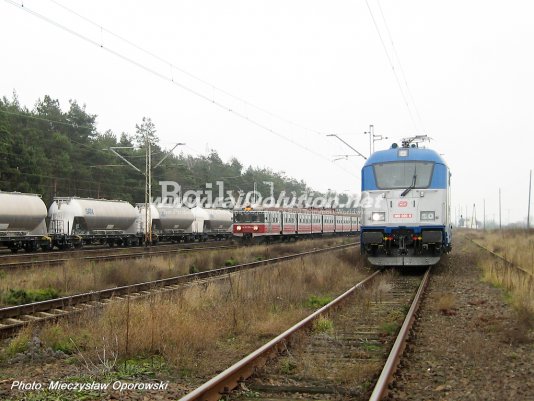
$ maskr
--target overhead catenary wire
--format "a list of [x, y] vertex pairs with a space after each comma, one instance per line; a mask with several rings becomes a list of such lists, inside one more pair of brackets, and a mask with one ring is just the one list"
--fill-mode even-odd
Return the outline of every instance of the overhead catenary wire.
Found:
[[[60, 124], [77, 128], [94, 128], [91, 126], [85, 126], [53, 120], [29, 114], [12, 112], [0, 108], [0, 113], [26, 118], [47, 122]], [[67, 136], [63, 138], [72, 143], [93, 151], [101, 152], [105, 154], [109, 154], [107, 150], [100, 149], [74, 140]], [[28, 175], [36, 177], [71, 181], [72, 178], [63, 177], [47, 176], [31, 173], [25, 173], [18, 170], [18, 174]], [[202, 152], [188, 145], [183, 146], [199, 156], [205, 157]], [[131, 159], [144, 159], [147, 155], [122, 155], [125, 157]], [[84, 166], [89, 168], [106, 167], [128, 167], [125, 165], [101, 165], [97, 166]], [[0, 154], [12, 156], [20, 156], [20, 154], [11, 152], [0, 151]], [[167, 178], [161, 175], [156, 174], [153, 176], [163, 180]], [[161, 151], [157, 152], [153, 152], [150, 154], [154, 155], [162, 153]], [[186, 166], [183, 164], [169, 165], [172, 166]], [[0, 142], [1, 144], [10, 145], [6, 142]], [[77, 179], [77, 181], [84, 181], [86, 180], [81, 180]], [[90, 183], [94, 181], [86, 181]], [[127, 188], [123, 186], [118, 187]]]
[[[92, 126], [82, 125], [78, 124], [59, 121], [24, 113], [19, 113], [6, 110], [0, 108], [0, 113], [26, 118], [33, 119], [35, 120], [68, 126], [78, 129], [80, 128], [93, 130], [95, 128]], [[76, 141], [69, 137], [65, 137], [68, 141], [72, 143], [95, 151], [107, 153], [107, 150], [104, 150]], [[145, 158], [145, 155], [136, 156], [132, 155], [127, 157], [136, 158]], [[156, 151], [151, 153], [153, 155], [158, 154], [164, 151]]]
[[[78, 178], [54, 176], [25, 172], [17, 169], [16, 175], [17, 174], [34, 177], [65, 181], [76, 183], [79, 182], [94, 183], [94, 180], [86, 180]], [[37, 120], [54, 123], [62, 124], [75, 127], [80, 127], [75, 124], [65, 123], [56, 120], [52, 120], [35, 116], [28, 114], [12, 112], [0, 109], [0, 111], [10, 115], [15, 115], [21, 117], [33, 118]], [[105, 154], [109, 154], [107, 150], [100, 149], [74, 140], [66, 136], [63, 138], [72, 143], [86, 148], [93, 151], [101, 152]], [[118, 168], [129, 167], [126, 165], [120, 164], [122, 165], [84, 165], [85, 168], [118, 167]], [[20, 157], [20, 153], [16, 153], [0, 150], [0, 155]], [[147, 155], [122, 155], [126, 158], [131, 159], [144, 159]], [[196, 153], [197, 155], [205, 157], [203, 153], [196, 149], [186, 145], [185, 147]], [[171, 164], [163, 166], [168, 167], [187, 167], [187, 164]], [[168, 179], [164, 175], [158, 174], [153, 174], [153, 177], [163, 180]], [[112, 185], [116, 188], [131, 189], [130, 186], [115, 184]], [[95, 190], [90, 189], [76, 188], [76, 190], [82, 190], [88, 192]], [[159, 152], [153, 152], [150, 154], [154, 155], [162, 153], [161, 151]], [[0, 142], [1, 144], [10, 145], [6, 142]], [[52, 186], [43, 185], [46, 187], [53, 188]], [[0, 181], [4, 183], [8, 183], [8, 181]], [[84, 127], [91, 128], [89, 125]], [[107, 185], [107, 183], [102, 184]]]
[[74, 123], [63, 122], [42, 117], [18, 112], [14, 112], [0, 108], [0, 112], [5, 114], [22, 117], [48, 122], [61, 125], [68, 126], [78, 129], [89, 129], [93, 130], [95, 126], [82, 125]]
[[[57, 124], [73, 127], [78, 129], [79, 128], [93, 129], [94, 127], [58, 121], [42, 117], [29, 114], [12, 112], [4, 109], [0, 109], [0, 113], [26, 118]], [[97, 148], [94, 148], [86, 144], [76, 141], [69, 137], [65, 137], [68, 141], [80, 146], [93, 150], [101, 152], [106, 152], [102, 150]]]
[[373, 23], [377, 32], [379, 38], [386, 56], [395, 78], [398, 87], [401, 93], [404, 103], [406, 107], [411, 121], [416, 132], [418, 132], [418, 126], [416, 122], [411, 109], [407, 98], [405, 94], [394, 64], [388, 50], [381, 33], [378, 25], [371, 8], [368, 0], [365, 0], [368, 9]]
[[[268, 110], [230, 92], [176, 65], [175, 63], [152, 52], [124, 37], [104, 27], [100, 24], [92, 20], [55, 0], [48, 0], [68, 12], [76, 16], [99, 29], [102, 34], [104, 32], [120, 40], [143, 53], [169, 66], [171, 71], [171, 80], [174, 80], [173, 71], [174, 69], [189, 77], [209, 87], [214, 90], [242, 103], [246, 106], [253, 108], [269, 116], [304, 130], [309, 131], [318, 135], [324, 135], [325, 133], [303, 125], [271, 112]], [[103, 45], [103, 39], [101, 35], [101, 42]]]
[[418, 108], [411, 90], [410, 89], [399, 54], [398, 53], [390, 30], [381, 5], [380, 0], [377, 0], [377, 2], [381, 16], [385, 26], [387, 34], [393, 50], [394, 55], [398, 64], [401, 75], [405, 85], [408, 96], [410, 99], [416, 114], [421, 127], [424, 132], [424, 126], [422, 118]]
[[99, 42], [80, 33], [42, 14], [12, 0], [3, 0], [8, 3], [52, 25], [69, 33], [74, 36], [95, 46], [149, 73], [174, 85], [212, 104], [225, 111], [229, 112], [238, 117], [261, 129], [274, 135], [329, 163], [335, 166], [353, 177], [359, 178], [359, 175], [336, 164], [333, 164], [330, 158], [306, 146], [301, 144], [264, 124], [249, 117], [243, 113], [236, 110], [229, 106], [177, 81], [171, 75], [170, 77], [136, 60], [108, 47], [104, 46], [102, 42]]

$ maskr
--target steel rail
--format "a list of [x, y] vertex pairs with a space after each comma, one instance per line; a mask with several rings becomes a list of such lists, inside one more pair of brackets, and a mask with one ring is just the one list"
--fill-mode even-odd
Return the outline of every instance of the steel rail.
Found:
[[408, 337], [416, 317], [417, 312], [421, 303], [422, 298], [429, 281], [431, 268], [429, 267], [425, 273], [409, 310], [407, 314], [386, 362], [372, 393], [368, 401], [378, 401], [383, 399], [387, 394], [389, 385], [392, 381], [401, 357], [405, 348]]
[[[30, 315], [42, 312], [47, 312], [51, 310], [63, 309], [86, 303], [95, 302], [121, 296], [127, 296], [138, 293], [163, 289], [170, 286], [184, 284], [225, 275], [240, 271], [254, 268], [265, 265], [270, 265], [315, 254], [344, 249], [350, 247], [357, 245], [359, 243], [352, 243], [317, 249], [284, 256], [219, 268], [196, 273], [129, 285], [84, 293], [58, 298], [15, 306], [0, 308], [0, 321], [4, 319], [15, 319], [21, 316]], [[0, 332], [4, 330], [13, 330], [14, 327], [22, 327], [32, 321], [20, 321], [22, 322], [3, 326], [0, 323]], [[50, 318], [55, 318], [68, 315], [68, 313], [50, 316]]]
[[491, 250], [487, 248], [470, 237], [466, 235], [465, 238], [466, 238], [474, 244], [480, 248], [491, 254], [493, 256], [499, 259], [515, 268], [523, 273], [528, 275], [532, 277], [533, 275], [534, 274], [530, 272], [524, 268], [511, 261]]
[[142, 245], [127, 247], [118, 246], [114, 247], [110, 247], [106, 245], [90, 245], [80, 248], [74, 248], [66, 250], [60, 250], [42, 251], [18, 253], [0, 253], [0, 260], [7, 259], [29, 258], [36, 257], [40, 257], [60, 255], [74, 255], [113, 251], [119, 252], [134, 249], [142, 249], [146, 248], [151, 249], [161, 249], [174, 247], [187, 246], [193, 247], [213, 243], [227, 243], [231, 240], [222, 240], [220, 241], [211, 240], [204, 242], [192, 242], [188, 243], [186, 242], [171, 244], [173, 243], [164, 243], [150, 246], [149, 248]]
[[333, 308], [371, 280], [383, 270], [377, 270], [377, 271], [346, 291], [328, 304], [319, 309], [284, 332], [258, 349], [180, 399], [180, 401], [212, 401], [219, 400], [224, 394], [237, 387], [238, 383], [246, 379], [252, 375], [256, 368], [264, 365], [271, 355], [275, 354], [282, 350], [290, 337], [297, 332], [302, 329], [309, 326], [314, 320], [327, 311]]
[[115, 253], [108, 255], [86, 256], [79, 256], [73, 255], [74, 257], [51, 259], [43, 259], [27, 261], [4, 262], [0, 262], [0, 270], [14, 270], [20, 268], [30, 268], [36, 266], [45, 265], [52, 266], [61, 265], [68, 262], [76, 261], [87, 262], [91, 261], [100, 262], [125, 259], [133, 259], [149, 257], [153, 257], [184, 252], [189, 252], [205, 250], [226, 249], [236, 248], [238, 245], [221, 245], [223, 246], [194, 247], [169, 249], [167, 250], [153, 250], [130, 252]]

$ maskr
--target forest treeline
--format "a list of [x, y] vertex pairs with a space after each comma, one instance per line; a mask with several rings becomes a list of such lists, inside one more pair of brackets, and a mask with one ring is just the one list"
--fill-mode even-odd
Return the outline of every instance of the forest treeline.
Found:
[[[72, 196], [126, 200], [133, 203], [144, 201], [144, 175], [128, 166], [108, 149], [112, 147], [137, 147], [133, 149], [121, 149], [120, 153], [144, 173], [145, 167], [145, 135], [148, 130], [152, 146], [152, 153], [157, 163], [167, 151], [159, 146], [156, 127], [148, 117], [136, 125], [136, 132], [131, 134], [123, 132], [119, 134], [111, 131], [99, 132], [96, 126], [97, 115], [87, 113], [85, 105], [81, 105], [75, 100], [70, 100], [68, 110], [63, 111], [59, 101], [47, 95], [37, 100], [32, 110], [20, 104], [15, 93], [10, 100], [4, 96], [0, 101], [0, 190], [41, 194], [47, 205], [54, 196]], [[270, 188], [264, 181], [273, 182], [276, 196], [282, 191], [299, 193], [309, 189], [305, 183], [269, 169], [256, 167], [245, 167], [237, 158], [224, 162], [214, 150], [208, 155], [194, 156], [183, 154], [172, 154], [159, 166], [153, 170], [153, 192], [158, 196], [161, 192], [158, 182], [162, 180], [178, 182], [184, 191], [204, 189], [206, 183], [214, 183], [218, 180], [224, 181], [226, 190], [241, 190], [247, 192], [252, 190], [256, 181], [258, 191], [265, 195], [269, 194]]]

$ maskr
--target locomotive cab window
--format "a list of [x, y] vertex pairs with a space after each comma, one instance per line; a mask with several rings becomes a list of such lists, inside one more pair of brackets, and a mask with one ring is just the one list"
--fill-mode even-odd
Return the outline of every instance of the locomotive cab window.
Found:
[[265, 217], [264, 213], [258, 212], [235, 212], [234, 215], [234, 222], [237, 223], [261, 223], [265, 222]]
[[425, 188], [429, 187], [431, 182], [434, 166], [434, 162], [414, 161], [404, 161], [400, 162], [396, 162], [378, 163], [373, 165], [376, 184], [379, 189], [395, 189], [418, 188]]

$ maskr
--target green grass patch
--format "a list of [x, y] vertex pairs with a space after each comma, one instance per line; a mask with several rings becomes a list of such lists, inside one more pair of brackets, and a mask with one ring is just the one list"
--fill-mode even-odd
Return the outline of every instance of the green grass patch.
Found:
[[311, 295], [306, 302], [306, 307], [312, 308], [313, 309], [317, 309], [322, 307], [326, 305], [332, 301], [334, 297], [328, 296], [319, 296]]
[[372, 352], [379, 351], [383, 350], [383, 345], [380, 343], [373, 342], [367, 341], [363, 341], [361, 345], [361, 346], [365, 351]]
[[322, 333], [329, 332], [333, 331], [334, 326], [333, 321], [327, 318], [321, 316], [317, 319], [314, 322], [313, 328], [315, 332], [320, 332]]
[[60, 294], [56, 289], [50, 288], [44, 289], [29, 290], [19, 289], [9, 289], [7, 294], [4, 295], [3, 300], [4, 303], [10, 305], [18, 305], [58, 298]]
[[115, 380], [121, 379], [122, 380], [131, 380], [139, 378], [155, 378], [157, 373], [167, 369], [164, 359], [160, 356], [154, 356], [145, 358], [143, 357], [129, 359], [119, 362], [115, 368], [115, 372], [109, 373], [113, 376], [109, 378]]
[[225, 260], [224, 265], [227, 267], [235, 266], [239, 264], [239, 262], [235, 259], [232, 256], [232, 258]]
[[280, 373], [286, 375], [290, 374], [297, 366], [295, 362], [291, 359], [291, 358], [287, 357], [286, 358], [282, 358], [279, 363], [279, 367]]
[[31, 337], [31, 332], [22, 330], [24, 331], [19, 332], [17, 336], [11, 340], [3, 352], [9, 357], [10, 357], [23, 352], [27, 350], [29, 346], [29, 342]]
[[86, 349], [92, 336], [87, 332], [81, 331], [74, 337], [64, 330], [65, 329], [59, 325], [53, 325], [51, 326], [45, 326], [40, 335], [41, 340], [45, 346], [49, 347], [55, 351], [60, 351], [66, 354], [73, 354], [79, 349], [81, 350]]
[[195, 265], [191, 265], [189, 269], [189, 274], [191, 274], [198, 273], [199, 271], [199, 270]]
[[385, 323], [380, 326], [380, 331], [385, 334], [390, 336], [395, 335], [399, 328], [400, 327], [398, 322], [392, 322], [388, 323]]

